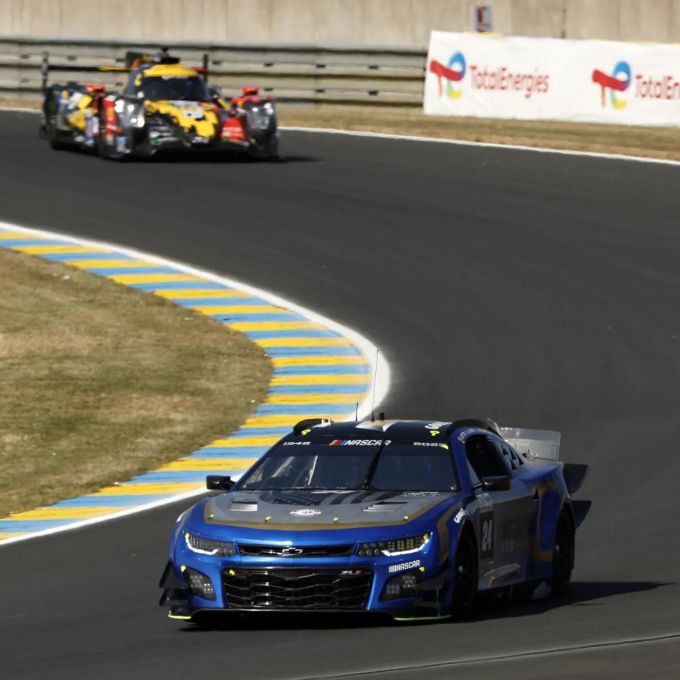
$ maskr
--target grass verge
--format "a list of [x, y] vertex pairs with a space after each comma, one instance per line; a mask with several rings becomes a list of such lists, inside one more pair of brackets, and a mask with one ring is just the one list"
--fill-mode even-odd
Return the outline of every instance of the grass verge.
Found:
[[232, 332], [214, 321], [159, 298], [63, 265], [0, 249], [0, 516], [94, 491], [101, 486], [124, 480], [176, 458], [239, 426], [265, 395], [272, 368], [264, 352], [240, 333]]

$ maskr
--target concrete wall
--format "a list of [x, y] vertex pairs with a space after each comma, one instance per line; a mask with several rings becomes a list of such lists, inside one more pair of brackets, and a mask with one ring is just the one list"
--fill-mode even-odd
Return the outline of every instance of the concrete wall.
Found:
[[[244, 43], [276, 43], [426, 47], [430, 29], [457, 31], [470, 30], [472, 0], [0, 0], [0, 36], [20, 36], [172, 41], [185, 40]], [[680, 0], [484, 0], [493, 6], [495, 30], [507, 34], [577, 38], [597, 38], [639, 41], [680, 42]]]

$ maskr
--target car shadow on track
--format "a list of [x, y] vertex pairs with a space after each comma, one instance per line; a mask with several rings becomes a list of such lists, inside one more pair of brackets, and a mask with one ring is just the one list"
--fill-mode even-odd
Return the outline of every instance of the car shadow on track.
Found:
[[[177, 151], [175, 152], [165, 152], [149, 157], [124, 157], [119, 159], [106, 161], [114, 165], [119, 164], [123, 165], [132, 164], [157, 164], [161, 165], [170, 164], [212, 164], [237, 165], [284, 165], [288, 164], [322, 162], [322, 157], [290, 154], [283, 154], [274, 158], [257, 158], [244, 153], [230, 151], [220, 152], [207, 152]], [[96, 152], [70, 147], [66, 147], [57, 151], [61, 154], [103, 161]]]
[[263, 159], [233, 152], [215, 153], [169, 152], [148, 158], [129, 158], [123, 159], [123, 163], [162, 164], [214, 164], [237, 165], [283, 165], [295, 163], [319, 162], [323, 159], [317, 157], [297, 155], [282, 155], [275, 158]]
[[646, 581], [574, 581], [567, 596], [560, 598], [547, 597], [527, 603], [508, 603], [501, 598], [497, 601], [487, 602], [478, 615], [478, 619], [489, 619], [538, 615], [551, 610], [567, 606], [597, 606], [599, 600], [619, 595], [623, 595], [653, 590], [662, 587], [678, 585], [674, 582]]
[[[448, 620], [397, 622], [385, 615], [343, 613], [339, 614], [307, 613], [295, 614], [275, 612], [225, 614], [207, 615], [196, 624], [189, 624], [180, 630], [187, 633], [211, 630], [310, 630], [355, 629], [411, 625], [440, 625]], [[643, 581], [573, 582], [569, 596], [558, 599], [547, 598], [527, 603], [513, 603], [502, 597], [484, 601], [473, 620], [477, 621], [538, 615], [563, 606], [585, 606], [595, 604], [597, 600], [614, 596], [647, 591], [666, 586], [678, 584], [669, 582]]]
[[309, 629], [322, 630], [386, 627], [393, 621], [389, 616], [363, 613], [341, 613], [337, 614], [315, 613], [299, 613], [264, 612], [258, 613], [226, 614], [207, 615], [196, 623], [180, 629], [184, 632], [196, 632], [207, 630], [301, 630]]

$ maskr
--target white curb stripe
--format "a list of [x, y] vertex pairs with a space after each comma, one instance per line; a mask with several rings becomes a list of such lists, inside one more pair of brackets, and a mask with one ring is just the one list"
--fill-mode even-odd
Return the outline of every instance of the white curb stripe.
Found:
[[[363, 354], [371, 370], [371, 377], [375, 373], [377, 349], [373, 343], [355, 330], [275, 294], [240, 281], [182, 263], [109, 242], [86, 239], [63, 232], [29, 228], [5, 222], [0, 222], [0, 230], [4, 230], [57, 239], [67, 239], [78, 245], [109, 249], [136, 259], [149, 261], [170, 267], [183, 273], [197, 276], [209, 281], [233, 288], [266, 300], [272, 304], [304, 316], [309, 320], [320, 324], [339, 333], [350, 340]], [[0, 546], [34, 538], [62, 532], [126, 516], [162, 506], [205, 493], [205, 488], [196, 489], [165, 497], [137, 506], [124, 508], [119, 512], [81, 520], [77, 520], [68, 524], [22, 534], [0, 540]], [[373, 400], [376, 406], [384, 399], [389, 389], [390, 381], [390, 368], [388, 362], [380, 354], [380, 362], [374, 384], [373, 393], [367, 392], [358, 409], [359, 418], [367, 417], [373, 408]], [[313, 392], [313, 386], [309, 389]]]

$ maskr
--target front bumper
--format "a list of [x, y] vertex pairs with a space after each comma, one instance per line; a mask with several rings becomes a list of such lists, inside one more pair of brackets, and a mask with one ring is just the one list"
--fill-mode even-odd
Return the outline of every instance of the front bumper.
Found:
[[[159, 584], [164, 591], [159, 604], [169, 607], [170, 618], [191, 619], [197, 613], [206, 611], [241, 612], [370, 612], [388, 614], [394, 618], [437, 617], [448, 615], [451, 601], [451, 576], [448, 560], [439, 561], [437, 545], [429, 545], [425, 551], [403, 556], [368, 558], [355, 555], [339, 558], [280, 558], [270, 559], [243, 556], [219, 557], [198, 555], [189, 551], [179, 540], [173, 559], [167, 563]], [[211, 597], [207, 597], [201, 585], [205, 585]]]

